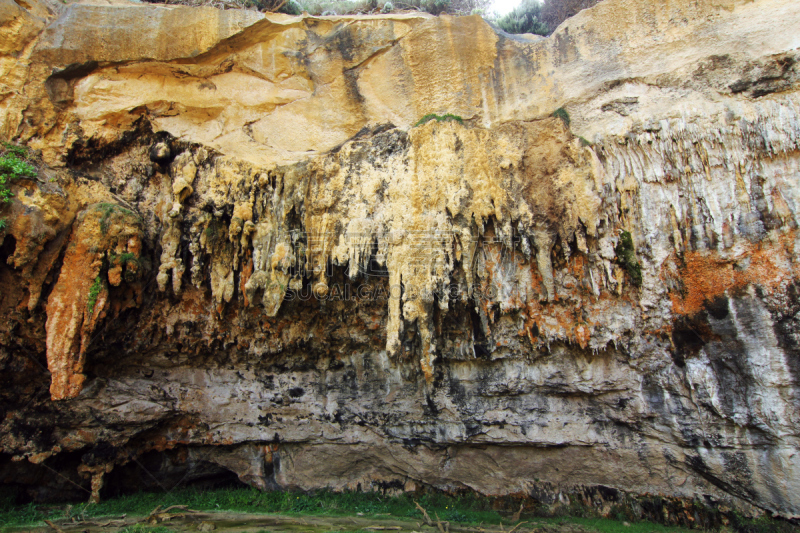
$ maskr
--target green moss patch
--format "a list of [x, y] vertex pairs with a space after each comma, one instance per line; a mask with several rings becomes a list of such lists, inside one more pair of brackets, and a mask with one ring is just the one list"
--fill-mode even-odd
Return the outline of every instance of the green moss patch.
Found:
[[569, 128], [571, 120], [569, 115], [565, 108], [561, 107], [554, 111], [552, 115], [553, 117], [560, 118], [564, 123], [567, 128]]
[[[29, 150], [25, 147], [6, 142], [3, 142], [0, 151], [0, 205], [10, 202], [14, 195], [10, 189], [10, 182], [20, 179], [36, 179], [38, 175], [35, 167], [27, 160], [30, 156]], [[0, 218], [0, 231], [4, 230], [6, 226], [6, 222], [4, 218]]]
[[101, 291], [103, 287], [102, 281], [100, 276], [97, 276], [92, 286], [90, 287], [89, 296], [87, 303], [87, 310], [89, 315], [92, 314], [98, 298]]
[[635, 286], [640, 287], [643, 280], [641, 266], [636, 257], [631, 233], [627, 231], [622, 231], [619, 241], [615, 249], [616, 257], [616, 262], [626, 270], [630, 277], [632, 282]]
[[104, 235], [107, 233], [112, 221], [114, 217], [118, 216], [129, 217], [133, 217], [137, 223], [139, 220], [139, 216], [133, 211], [117, 204], [109, 203], [100, 203], [95, 206], [95, 209], [99, 210], [102, 214], [99, 222], [101, 231]]
[[455, 121], [459, 123], [459, 124], [463, 124], [463, 120], [462, 117], [452, 114], [438, 115], [434, 113], [430, 113], [422, 117], [413, 127], [417, 127], [422, 125], [432, 120], [436, 120], [437, 122], [448, 121]]

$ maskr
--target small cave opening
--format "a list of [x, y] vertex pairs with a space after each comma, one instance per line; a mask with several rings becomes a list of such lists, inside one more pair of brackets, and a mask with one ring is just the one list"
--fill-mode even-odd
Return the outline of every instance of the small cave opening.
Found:
[[680, 368], [684, 368], [686, 364], [686, 360], [696, 356], [706, 343], [702, 333], [708, 330], [708, 326], [705, 313], [691, 319], [684, 317], [680, 317], [673, 322], [672, 341], [674, 348], [671, 352], [673, 362]]
[[[0, 488], [0, 500], [5, 499], [5, 505], [23, 505], [31, 503], [50, 503], [55, 504], [85, 501], [90, 493], [89, 480], [82, 477], [78, 472], [81, 452], [65, 452], [40, 463], [34, 463], [27, 461], [14, 461], [11, 454], [0, 454], [0, 476], [5, 482]], [[14, 432], [21, 436], [25, 432]], [[0, 507], [4, 502], [0, 501]]]
[[215, 489], [248, 487], [234, 472], [212, 461], [203, 453], [194, 448], [178, 448], [173, 450], [148, 452], [131, 460], [124, 465], [118, 466], [105, 476], [101, 497], [103, 499], [116, 497], [141, 492], [171, 492], [176, 490], [191, 489], [200, 491]]
[[473, 347], [477, 358], [486, 358], [491, 355], [488, 340], [485, 334], [481, 318], [478, 312], [474, 306], [469, 306], [470, 317], [471, 321], [473, 337]]
[[15, 237], [11, 234], [7, 234], [3, 239], [2, 244], [0, 247], [0, 264], [7, 264], [8, 258], [12, 256], [15, 252], [17, 242]]

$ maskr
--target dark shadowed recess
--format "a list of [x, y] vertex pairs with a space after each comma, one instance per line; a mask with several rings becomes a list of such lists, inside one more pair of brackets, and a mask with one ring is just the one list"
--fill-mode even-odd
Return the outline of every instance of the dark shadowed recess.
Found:
[[192, 488], [199, 490], [212, 490], [221, 488], [248, 487], [245, 483], [241, 482], [235, 473], [207, 459], [198, 448], [184, 447], [163, 452], [153, 451], [146, 453], [123, 466], [115, 468], [106, 478], [104, 489], [101, 493], [103, 498], [112, 498], [117, 496], [136, 493], [141, 491], [152, 492], [170, 492], [181, 489]]

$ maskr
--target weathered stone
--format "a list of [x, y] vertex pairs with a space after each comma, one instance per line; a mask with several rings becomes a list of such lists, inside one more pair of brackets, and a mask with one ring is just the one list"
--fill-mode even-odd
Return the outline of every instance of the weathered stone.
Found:
[[[139, 273], [138, 264], [141, 247], [141, 227], [137, 216], [128, 209], [109, 203], [93, 204], [78, 215], [72, 234], [68, 242], [60, 274], [47, 303], [47, 360], [52, 379], [50, 390], [52, 400], [62, 400], [76, 397], [83, 388], [85, 356], [97, 323], [104, 318], [110, 303], [107, 282], [114, 286], [120, 286], [123, 267], [134, 273], [128, 279], [135, 279]], [[104, 263], [112, 263], [104, 276]]]
[[[16, 183], [2, 248], [0, 312], [9, 318], [0, 330], [3, 418], [0, 473], [27, 486], [47, 486], [58, 496], [66, 487], [37, 475], [42, 462], [99, 494], [125, 479], [133, 457], [153, 458], [154, 475], [167, 482], [225, 469], [258, 488], [467, 488], [487, 494], [523, 493], [547, 506], [576, 497], [610, 513], [610, 500], [633, 504], [627, 495], [660, 494], [666, 502], [707, 502], [751, 512], [800, 515], [797, 465], [800, 410], [798, 226], [800, 147], [797, 56], [800, 9], [793, 0], [672, 1], [606, 0], [568, 20], [550, 38], [530, 39], [497, 33], [480, 19], [403, 15], [331, 18], [292, 17], [142, 5], [82, 5], [7, 17], [40, 17], [34, 32], [0, 31], [2, 66], [17, 86], [0, 105], [1, 130], [38, 148], [55, 182]], [[689, 504], [666, 520], [692, 521]]]

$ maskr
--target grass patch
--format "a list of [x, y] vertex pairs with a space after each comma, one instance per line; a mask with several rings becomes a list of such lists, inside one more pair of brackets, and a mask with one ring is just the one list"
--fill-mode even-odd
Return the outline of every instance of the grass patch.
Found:
[[132, 516], [146, 516], [157, 506], [185, 505], [194, 510], [294, 515], [333, 516], [349, 516], [358, 515], [397, 519], [422, 520], [422, 513], [414, 506], [415, 499], [432, 514], [437, 512], [442, 521], [469, 523], [500, 524], [503, 518], [499, 513], [491, 509], [492, 500], [471, 495], [458, 497], [439, 494], [384, 496], [379, 493], [351, 492], [337, 493], [326, 491], [311, 493], [279, 492], [262, 492], [253, 488], [234, 488], [201, 491], [192, 489], [177, 490], [169, 493], [138, 493], [106, 500], [98, 504], [83, 504], [59, 508], [32, 504], [16, 506], [0, 502], [0, 526], [23, 526], [41, 522], [45, 519], [56, 520], [77, 516], [89, 518], [125, 514]]
[[[130, 516], [146, 516], [158, 506], [185, 505], [194, 510], [273, 514], [296, 516], [358, 516], [397, 520], [422, 521], [422, 513], [416, 508], [415, 499], [435, 520], [436, 514], [441, 520], [466, 525], [510, 526], [510, 512], [504, 515], [493, 509], [496, 499], [474, 495], [448, 495], [440, 493], [406, 494], [387, 496], [373, 492], [352, 492], [336, 493], [328, 491], [309, 493], [285, 492], [262, 492], [253, 488], [231, 488], [201, 491], [189, 488], [167, 493], [141, 493], [109, 499], [98, 504], [82, 504], [71, 506], [13, 505], [14, 491], [9, 492], [4, 500], [0, 494], [0, 526], [28, 526], [41, 523], [45, 519], [60, 520], [72, 517], [93, 518], [126, 514]], [[597, 518], [568, 517], [532, 518], [525, 512], [522, 517], [527, 529], [538, 524], [560, 525], [574, 524], [595, 529], [601, 533], [686, 533], [686, 529], [632, 521], [626, 526], [621, 521]], [[160, 533], [170, 530], [141, 524], [125, 529], [130, 533], [137, 532]]]
[[32, 503], [21, 506], [17, 506], [10, 508], [6, 508], [0, 507], [0, 529], [9, 526], [17, 526], [15, 527], [37, 524], [42, 524], [44, 520], [51, 516], [49, 513], [39, 510], [39, 507]]
[[103, 202], [98, 204], [95, 208], [99, 210], [102, 214], [99, 224], [101, 231], [104, 235], [108, 232], [112, 216], [116, 213], [120, 213], [126, 216], [132, 216], [139, 220], [139, 216], [134, 212], [117, 204]]
[[413, 127], [417, 127], [422, 125], [432, 120], [436, 120], [437, 122], [448, 121], [455, 121], [459, 123], [459, 124], [463, 124], [463, 120], [462, 117], [452, 114], [438, 115], [434, 113], [424, 115], [420, 120], [415, 123]]
[[104, 235], [107, 233], [109, 226], [109, 220], [112, 214], [117, 207], [115, 204], [107, 203], [99, 203], [98, 208], [102, 214], [100, 221], [100, 227], [101, 231]]
[[124, 274], [124, 280], [127, 282], [134, 282], [138, 278], [140, 269], [149, 267], [149, 262], [145, 259], [143, 262], [142, 258], [131, 252], [126, 252], [119, 254], [109, 251], [107, 256], [109, 268], [118, 267], [125, 267]]
[[92, 286], [90, 287], [89, 296], [87, 303], [87, 310], [89, 315], [92, 314], [98, 298], [102, 288], [102, 281], [100, 276], [97, 276]]
[[0, 157], [0, 179], [2, 184], [0, 187], [0, 199], [6, 203], [13, 196], [8, 189], [8, 184], [11, 180], [15, 180], [25, 178], [36, 178], [37, 174], [34, 166], [13, 153], [6, 153]]
[[21, 159], [28, 159], [30, 156], [30, 151], [27, 147], [22, 145], [18, 145], [8, 142], [2, 142], [3, 148], [6, 153], [13, 155]]
[[635, 286], [640, 287], [643, 280], [641, 266], [636, 258], [631, 233], [623, 230], [620, 235], [619, 241], [615, 249], [617, 263], [625, 268]]

